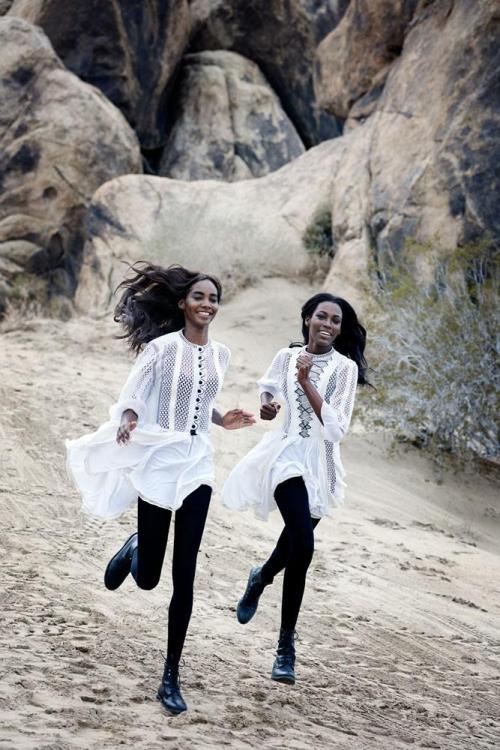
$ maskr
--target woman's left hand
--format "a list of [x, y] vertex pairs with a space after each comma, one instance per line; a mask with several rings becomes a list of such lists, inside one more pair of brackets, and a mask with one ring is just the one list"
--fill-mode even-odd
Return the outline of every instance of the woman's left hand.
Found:
[[311, 367], [312, 367], [313, 361], [311, 356], [303, 352], [297, 359], [297, 377], [299, 384], [300, 384], [308, 380]]
[[222, 426], [226, 429], [231, 430], [251, 426], [255, 423], [255, 417], [251, 413], [241, 409], [234, 409], [227, 412], [222, 419]]

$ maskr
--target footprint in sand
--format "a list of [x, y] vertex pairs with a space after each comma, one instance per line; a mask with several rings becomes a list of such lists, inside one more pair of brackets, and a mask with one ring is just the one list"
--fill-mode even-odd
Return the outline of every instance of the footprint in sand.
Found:
[[381, 518], [376, 517], [369, 520], [376, 525], [385, 527], [396, 530], [401, 530], [407, 528], [401, 525], [397, 522], [391, 519]]

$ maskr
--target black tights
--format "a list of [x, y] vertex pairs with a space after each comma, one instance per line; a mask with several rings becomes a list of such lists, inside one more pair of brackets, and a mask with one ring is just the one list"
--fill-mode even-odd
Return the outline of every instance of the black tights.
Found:
[[[193, 593], [197, 556], [203, 533], [212, 491], [208, 485], [201, 485], [185, 499], [181, 508], [175, 512], [175, 529], [172, 570], [173, 592], [169, 608], [167, 657], [177, 663], [181, 655], [193, 605]], [[131, 572], [138, 586], [143, 589], [152, 589], [159, 583], [172, 515], [172, 511], [147, 503], [139, 497], [138, 506], [138, 545], [132, 560]]]
[[314, 550], [314, 537], [313, 530], [320, 519], [312, 519], [310, 515], [307, 489], [301, 477], [294, 477], [278, 485], [274, 494], [277, 505], [285, 522], [285, 526], [271, 555], [262, 568], [261, 575], [266, 584], [272, 583], [274, 576], [284, 569], [284, 573], [281, 619], [281, 627], [286, 630], [295, 628], [303, 596], [307, 572]]

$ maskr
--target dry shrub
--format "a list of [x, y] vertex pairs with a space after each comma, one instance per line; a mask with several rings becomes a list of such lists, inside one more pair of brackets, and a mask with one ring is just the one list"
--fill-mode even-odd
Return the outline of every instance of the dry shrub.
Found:
[[[404, 270], [395, 270], [379, 280], [379, 290], [368, 320], [372, 337], [372, 359], [377, 360], [377, 381], [375, 419], [406, 439], [433, 450], [435, 457], [445, 451], [465, 460], [471, 457], [496, 458], [498, 449], [498, 426], [497, 421], [500, 379], [499, 356], [499, 295], [500, 267], [498, 255], [489, 239], [463, 247], [446, 251], [432, 244], [407, 243], [405, 254], [407, 261]], [[427, 283], [417, 282], [417, 269], [431, 258], [433, 270]]]

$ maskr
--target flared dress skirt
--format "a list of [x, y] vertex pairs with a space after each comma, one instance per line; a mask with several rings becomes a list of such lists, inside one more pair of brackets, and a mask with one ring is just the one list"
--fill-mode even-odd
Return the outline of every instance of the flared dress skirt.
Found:
[[82, 497], [83, 509], [92, 516], [99, 518], [113, 518], [118, 516], [137, 501], [138, 496], [152, 504], [174, 511], [178, 510], [186, 497], [203, 484], [214, 487], [214, 472], [213, 449], [208, 431], [193, 435], [187, 432], [165, 431], [156, 424], [139, 426], [132, 432], [130, 442], [120, 446], [116, 441], [117, 425], [115, 421], [105, 423], [95, 432], [74, 440], [66, 441], [68, 472]]
[[266, 434], [261, 440], [232, 470], [222, 489], [222, 501], [225, 507], [241, 510], [252, 508], [257, 517], [267, 521], [270, 512], [277, 508], [274, 495], [277, 486], [291, 477], [302, 477], [308, 493], [310, 513], [313, 518], [320, 518], [329, 515], [332, 508], [343, 505], [345, 484], [344, 479], [345, 474], [340, 458], [338, 443], [326, 445], [324, 440], [319, 437], [304, 438], [299, 435], [286, 435], [281, 432], [274, 431]]

